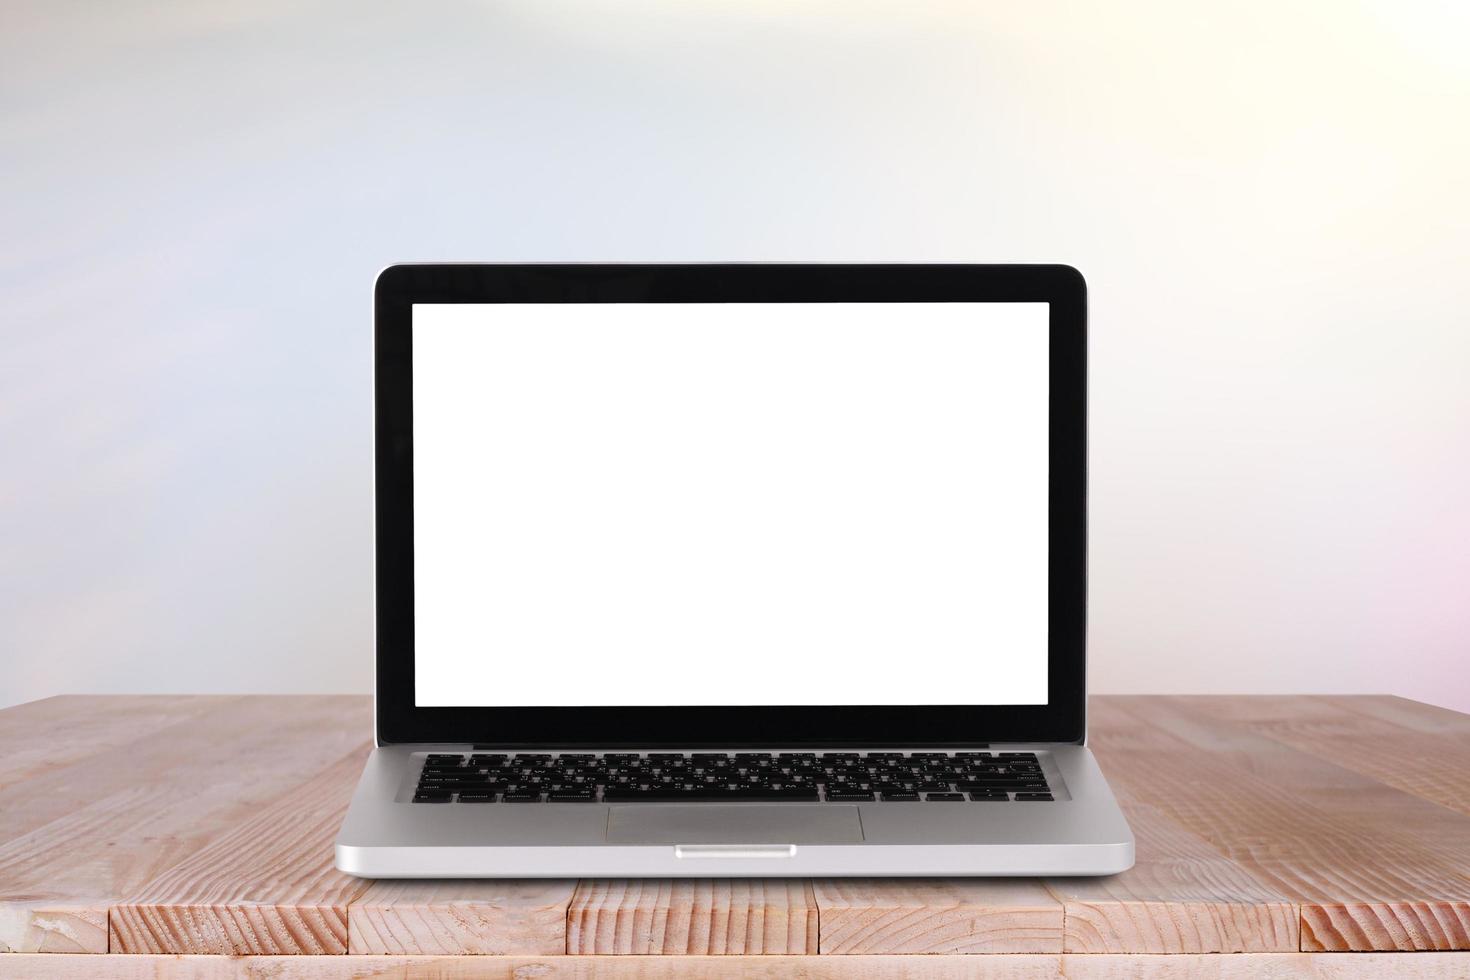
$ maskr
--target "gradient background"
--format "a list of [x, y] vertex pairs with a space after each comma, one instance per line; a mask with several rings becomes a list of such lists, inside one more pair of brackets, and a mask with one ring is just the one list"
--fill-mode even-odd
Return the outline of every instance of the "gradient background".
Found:
[[173, 3], [8, 0], [0, 10], [0, 438], [0, 704], [65, 692], [370, 690], [370, 288], [377, 269], [399, 260], [878, 260], [1070, 262], [1090, 278], [1093, 328], [1092, 685], [1099, 692], [1391, 692], [1470, 711], [1470, 127], [1470, 13], [1464, 3], [1345, 2], [939, 4], [723, 0], [719, 2]]

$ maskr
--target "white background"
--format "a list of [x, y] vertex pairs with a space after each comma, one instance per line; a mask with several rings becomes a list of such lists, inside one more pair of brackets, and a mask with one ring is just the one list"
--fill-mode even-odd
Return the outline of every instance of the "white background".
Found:
[[1470, 328], [1470, 126], [1470, 4], [1432, 0], [1050, 3], [680, 0], [449, 0], [426, 7], [375, 0], [273, 0], [228, 4], [6, 0], [0, 17], [0, 485], [0, 703], [71, 691], [371, 691], [371, 284], [379, 268], [400, 260], [914, 260], [1071, 262], [1088, 276], [1092, 327], [1090, 677], [1097, 692], [1394, 692], [1470, 710]]
[[941, 304], [579, 305], [416, 306], [413, 317], [416, 700], [421, 705], [533, 705], [1046, 703], [1048, 312], [1045, 304]]

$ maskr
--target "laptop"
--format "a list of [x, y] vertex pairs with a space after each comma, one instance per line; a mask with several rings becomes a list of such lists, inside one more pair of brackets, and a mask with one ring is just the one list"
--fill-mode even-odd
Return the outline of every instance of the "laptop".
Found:
[[668, 265], [394, 265], [376, 281], [376, 741], [336, 842], [336, 867], [362, 877], [1102, 875], [1132, 866], [1134, 838], [1085, 741], [1086, 311], [1084, 278], [1069, 266], [713, 264]]

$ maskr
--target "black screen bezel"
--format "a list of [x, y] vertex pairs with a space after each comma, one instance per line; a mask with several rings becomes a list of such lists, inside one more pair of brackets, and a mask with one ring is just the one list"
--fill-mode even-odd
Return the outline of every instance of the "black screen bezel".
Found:
[[[981, 745], [996, 742], [1082, 742], [1085, 732], [1086, 479], [1086, 285], [1079, 272], [1064, 265], [545, 264], [393, 265], [378, 276], [375, 293], [376, 611], [377, 653], [376, 721], [378, 744], [444, 742], [490, 745], [613, 746]], [[415, 704], [413, 641], [412, 306], [416, 303], [658, 303], [759, 303], [906, 302], [1045, 302], [1050, 309], [1049, 692], [1046, 705], [494, 707], [420, 707]]]

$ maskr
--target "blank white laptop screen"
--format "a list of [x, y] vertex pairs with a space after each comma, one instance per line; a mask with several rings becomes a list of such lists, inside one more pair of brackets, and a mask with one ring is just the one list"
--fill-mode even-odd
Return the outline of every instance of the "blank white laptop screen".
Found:
[[624, 304], [416, 305], [413, 310], [413, 426], [415, 697], [418, 706], [512, 706], [1046, 704], [1047, 697], [1048, 308], [1046, 304]]

